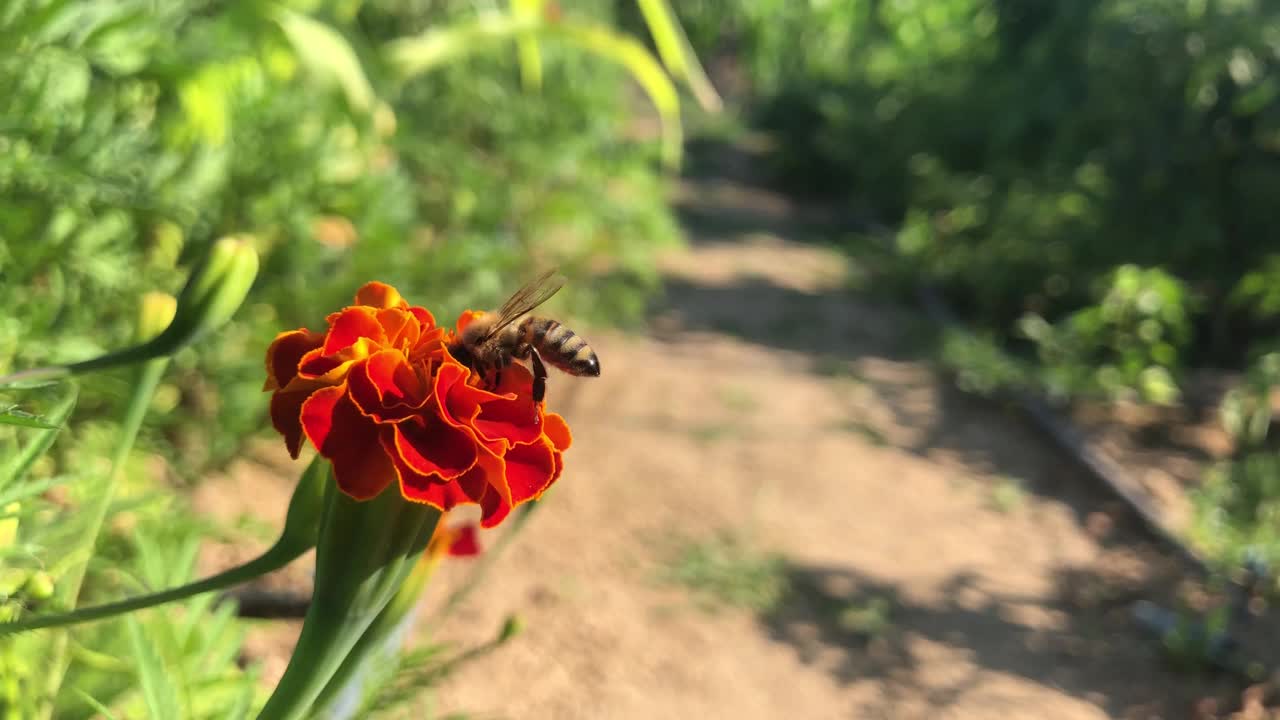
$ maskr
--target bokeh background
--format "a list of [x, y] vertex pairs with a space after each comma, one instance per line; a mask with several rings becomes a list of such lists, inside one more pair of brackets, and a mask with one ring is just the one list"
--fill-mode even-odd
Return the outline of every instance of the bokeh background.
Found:
[[[108, 372], [86, 386], [70, 430], [34, 468], [39, 515], [0, 556], [7, 568], [51, 568], [92, 556], [82, 601], [170, 585], [250, 557], [273, 539], [297, 472], [266, 423], [262, 354], [277, 331], [320, 324], [366, 280], [384, 280], [446, 320], [466, 308], [492, 307], [539, 269], [557, 265], [571, 282], [544, 310], [587, 336], [602, 357], [601, 379], [551, 378], [550, 397], [576, 429], [565, 477], [521, 527], [481, 536], [493, 560], [454, 562], [430, 590], [404, 678], [378, 705], [383, 716], [555, 718], [1269, 717], [1280, 628], [1268, 610], [1280, 548], [1280, 454], [1272, 424], [1280, 339], [1280, 7], [1262, 0], [690, 0], [670, 3], [680, 28], [655, 26], [653, 1], [127, 0], [7, 0], [0, 20], [0, 372], [85, 358], [129, 344], [143, 292], [178, 290], [191, 264], [220, 236], [244, 234], [262, 255], [262, 273], [233, 323], [178, 355], [159, 389], [98, 547], [84, 547], [83, 514], [111, 458], [132, 376]], [[156, 689], [137, 667], [162, 666], [183, 717], [211, 717], [269, 691], [288, 658], [298, 622], [247, 617], [213, 597], [142, 617], [143, 634], [113, 622], [78, 631], [53, 717], [146, 717]], [[20, 719], [41, 692], [38, 637], [0, 648], [0, 708]], [[306, 564], [255, 585], [253, 599], [306, 592]], [[39, 415], [55, 398], [10, 392], [3, 402]], [[446, 598], [480, 566], [486, 580], [456, 606]], [[514, 613], [526, 629], [496, 646], [491, 640]], [[0, 425], [10, 454], [27, 430]]]

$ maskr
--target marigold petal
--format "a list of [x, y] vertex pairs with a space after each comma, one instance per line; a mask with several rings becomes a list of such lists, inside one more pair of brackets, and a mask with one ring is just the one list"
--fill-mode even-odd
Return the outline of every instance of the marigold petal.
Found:
[[292, 458], [297, 459], [299, 455], [303, 437], [303, 430], [301, 420], [302, 406], [309, 396], [307, 392], [288, 392], [278, 391], [272, 395], [270, 402], [270, 414], [273, 427], [284, 437], [287, 448]]
[[512, 505], [518, 505], [529, 500], [537, 498], [555, 479], [556, 471], [555, 452], [548, 442], [542, 441], [533, 444], [513, 446], [505, 455], [505, 477]]
[[387, 346], [400, 350], [416, 345], [421, 334], [422, 327], [417, 317], [407, 310], [400, 308], [388, 308], [377, 311], [377, 320], [382, 327], [387, 338]]
[[330, 327], [323, 346], [324, 355], [332, 355], [345, 348], [350, 347], [363, 338], [367, 338], [375, 345], [387, 345], [387, 336], [377, 317], [377, 310], [364, 306], [352, 306], [330, 316]]
[[388, 350], [375, 353], [365, 360], [352, 365], [348, 377], [351, 397], [361, 412], [379, 422], [399, 422], [417, 413], [427, 399], [427, 391], [422, 379], [403, 354], [397, 351]]
[[478, 400], [480, 391], [466, 384], [471, 371], [455, 361], [443, 363], [436, 374], [433, 389], [437, 408], [445, 421], [455, 426], [462, 427], [468, 426], [470, 422], [479, 411]]
[[297, 373], [299, 364], [303, 356], [323, 343], [324, 335], [303, 328], [278, 334], [268, 348], [266, 355], [267, 380], [263, 390], [275, 390], [288, 384]]
[[481, 551], [478, 539], [478, 532], [475, 524], [466, 524], [454, 529], [448, 548], [448, 554], [457, 557], [467, 557], [480, 555]]
[[344, 380], [354, 362], [366, 358], [378, 349], [368, 338], [361, 338], [353, 344], [334, 354], [325, 355], [322, 347], [305, 354], [299, 365], [298, 378], [318, 381], [324, 384], [338, 384]]
[[468, 488], [467, 492], [480, 504], [482, 512], [482, 527], [493, 527], [506, 517], [512, 507], [511, 496], [506, 477], [506, 462], [503, 457], [482, 448], [477, 457], [477, 463], [472, 469], [459, 478], [459, 485]]
[[367, 283], [356, 292], [355, 299], [356, 305], [367, 306], [377, 308], [407, 308], [408, 304], [394, 287], [378, 281], [372, 281]]
[[478, 504], [486, 489], [484, 470], [477, 465], [454, 481], [445, 481], [437, 475], [428, 476], [418, 474], [405, 464], [402, 459], [395, 457], [394, 461], [400, 477], [400, 488], [402, 495], [406, 500], [428, 504], [447, 512], [457, 506], [467, 504]]
[[512, 394], [527, 398], [531, 398], [533, 379], [532, 372], [525, 366], [521, 364], [514, 364], [503, 370], [500, 385], [491, 393], [497, 396], [504, 396]]
[[425, 330], [436, 328], [436, 322], [432, 313], [423, 307], [414, 306], [407, 308], [418, 320], [422, 329]]
[[344, 384], [316, 390], [301, 406], [301, 423], [305, 433], [320, 454], [332, 462], [336, 482], [341, 490], [357, 500], [366, 500], [378, 496], [396, 476], [395, 468], [379, 441], [379, 427], [364, 417], [349, 398]]
[[543, 418], [542, 428], [545, 435], [550, 441], [556, 450], [563, 452], [571, 447], [572, 437], [570, 429], [563, 417], [555, 413], [546, 413]]
[[510, 445], [533, 442], [538, 439], [542, 431], [538, 423], [538, 408], [529, 395], [509, 397], [496, 396], [488, 401], [479, 403], [479, 411], [474, 417], [472, 424], [483, 439], [494, 441], [503, 440]]
[[459, 317], [456, 323], [456, 331], [460, 333], [473, 321], [485, 313], [483, 311], [465, 310]]
[[486, 486], [486, 491], [480, 502], [482, 514], [481, 527], [486, 528], [497, 527], [509, 514], [512, 506], [494, 486]]
[[[522, 396], [513, 392], [498, 394], [470, 385], [467, 381], [471, 371], [458, 363], [445, 363], [437, 373], [435, 387], [436, 404], [443, 419], [452, 425], [472, 429], [481, 440], [498, 444], [504, 449], [514, 444], [534, 442], [542, 433], [538, 421], [538, 408], [526, 391]], [[529, 373], [523, 366], [514, 365], [502, 371], [504, 376], [510, 374], [518, 378]]]
[[386, 448], [388, 453], [392, 453], [407, 466], [419, 475], [436, 475], [445, 480], [453, 480], [474, 466], [477, 460], [476, 446], [471, 437], [464, 432], [438, 420], [429, 423], [416, 419], [395, 425], [393, 432], [389, 434], [391, 441]]

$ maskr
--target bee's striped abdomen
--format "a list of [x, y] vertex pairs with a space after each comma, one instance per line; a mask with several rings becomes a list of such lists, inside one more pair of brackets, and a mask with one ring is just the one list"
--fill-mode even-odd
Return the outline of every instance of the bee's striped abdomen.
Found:
[[525, 321], [523, 340], [535, 349], [547, 363], [566, 373], [577, 376], [598, 376], [600, 371], [598, 357], [583, 338], [559, 322], [551, 319], [531, 317]]

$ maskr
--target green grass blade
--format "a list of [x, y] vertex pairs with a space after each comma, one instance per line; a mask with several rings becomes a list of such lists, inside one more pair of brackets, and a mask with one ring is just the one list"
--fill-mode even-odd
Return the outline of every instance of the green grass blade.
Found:
[[[39, 480], [15, 485], [0, 493], [0, 508], [5, 507], [11, 503], [42, 494], [52, 488], [69, 482], [78, 478], [79, 475], [60, 475]], [[4, 517], [10, 516], [7, 512]]]
[[722, 101], [708, 78], [673, 11], [666, 0], [636, 0], [655, 43], [660, 57], [670, 73], [687, 84], [701, 107], [710, 112], [717, 112], [722, 109]]
[[74, 692], [97, 713], [107, 720], [117, 720], [117, 717], [102, 703], [87, 693], [75, 687]]
[[15, 405], [0, 409], [0, 424], [42, 429], [57, 429], [59, 425], [53, 425], [48, 423], [38, 416], [21, 410]]
[[244, 683], [242, 691], [237, 696], [235, 701], [227, 711], [226, 715], [224, 716], [225, 720], [246, 720], [249, 716], [254, 698], [255, 688], [253, 683]]
[[130, 644], [140, 686], [150, 718], [172, 718], [176, 720], [181, 717], [177, 690], [170, 681], [162, 658], [157, 648], [144, 633], [141, 622], [135, 617], [131, 616], [126, 621]]

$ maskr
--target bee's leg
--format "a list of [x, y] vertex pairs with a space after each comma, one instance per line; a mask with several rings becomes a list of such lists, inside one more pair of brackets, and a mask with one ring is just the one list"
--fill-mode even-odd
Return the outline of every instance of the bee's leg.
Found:
[[533, 373], [532, 397], [536, 404], [542, 402], [545, 396], [547, 373], [546, 369], [537, 351], [530, 348], [530, 357]]

